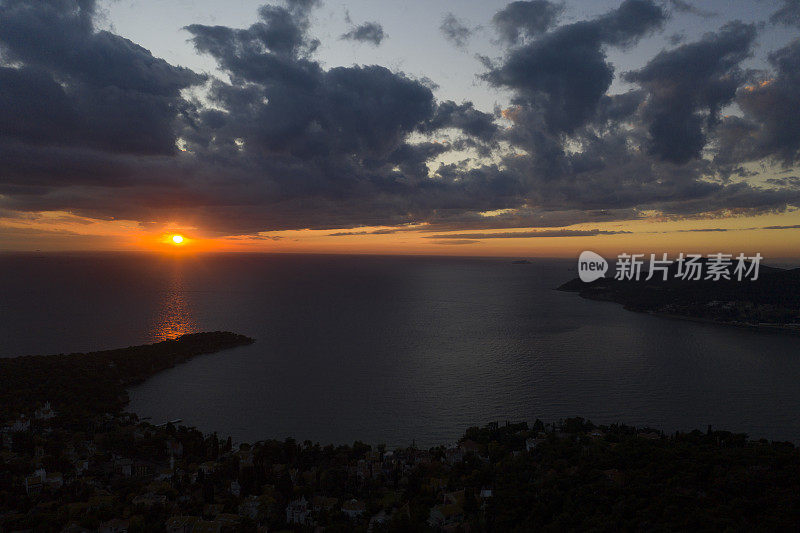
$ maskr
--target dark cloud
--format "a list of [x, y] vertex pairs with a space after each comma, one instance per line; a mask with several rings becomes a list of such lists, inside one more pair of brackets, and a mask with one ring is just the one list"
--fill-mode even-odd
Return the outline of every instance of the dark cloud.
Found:
[[204, 82], [203, 76], [153, 57], [150, 52], [126, 39], [105, 31], [96, 31], [92, 21], [95, 8], [94, 1], [71, 2], [64, 0], [33, 2], [6, 0], [0, 4], [0, 54], [10, 66], [0, 67], [0, 133], [4, 144], [17, 142], [32, 146], [57, 145], [73, 145], [101, 151], [142, 154], [172, 154], [175, 150], [175, 120], [187, 108], [180, 96], [181, 89]]
[[779, 24], [795, 26], [800, 26], [800, 0], [782, 0], [783, 5], [771, 15], [770, 20], [773, 24]]
[[792, 176], [787, 177], [779, 178], [772, 178], [766, 179], [767, 183], [781, 187], [800, 188], [800, 177]]
[[593, 20], [579, 22], [561, 27], [528, 44], [511, 49], [504, 61], [482, 77], [492, 85], [514, 90], [516, 104], [527, 107], [543, 117], [545, 123], [551, 131], [570, 133], [592, 117], [598, 104], [610, 86], [614, 76], [613, 67], [607, 62], [603, 46], [627, 46], [662, 24], [666, 16], [662, 8], [647, 0], [626, 0], [619, 8]]
[[446, 128], [457, 128], [469, 135], [485, 142], [491, 141], [497, 134], [498, 128], [493, 115], [482, 112], [474, 108], [472, 102], [465, 102], [459, 105], [452, 101], [445, 101], [437, 106], [434, 116], [421, 128], [425, 131], [430, 132]]
[[756, 228], [759, 229], [779, 230], [788, 229], [800, 229], [800, 225], [778, 225], [776, 226], [768, 226], [761, 228]]
[[743, 82], [744, 76], [739, 64], [750, 55], [752, 45], [756, 35], [756, 26], [733, 22], [725, 25], [719, 32], [707, 35], [698, 42], [683, 45], [673, 50], [661, 52], [641, 70], [627, 73], [625, 78], [646, 88], [650, 93], [644, 113], [651, 138], [649, 152], [664, 160], [681, 164], [699, 156], [707, 141], [708, 132], [718, 124], [720, 110], [735, 98], [737, 87]]
[[677, 45], [681, 43], [686, 40], [686, 35], [683, 33], [675, 33], [671, 35], [670, 35], [668, 39], [669, 43], [672, 45]]
[[[661, 26], [667, 16], [663, 8], [648, 0], [626, 0], [618, 8], [590, 20], [556, 26], [559, 5], [542, 2], [516, 2], [504, 8], [495, 20], [508, 48], [496, 64], [488, 60], [485, 81], [512, 94], [511, 106], [484, 113], [470, 102], [436, 101], [431, 82], [375, 64], [328, 68], [314, 58], [319, 42], [309, 32], [311, 12], [317, 1], [295, 0], [259, 8], [257, 22], [245, 28], [194, 24], [186, 28], [197, 51], [214, 59], [225, 79], [211, 79], [172, 65], [122, 37], [96, 29], [94, 3], [88, 0], [0, 0], [0, 209], [13, 213], [61, 210], [92, 218], [152, 221], [183, 220], [233, 238], [274, 230], [309, 228], [331, 231], [331, 235], [358, 234], [368, 225], [370, 235], [420, 229], [432, 235], [429, 242], [466, 243], [504, 236], [506, 228], [557, 227], [641, 218], [651, 210], [676, 219], [710, 212], [773, 213], [800, 203], [800, 191], [792, 176], [754, 186], [748, 162], [772, 157], [788, 165], [798, 159], [799, 46], [796, 42], [770, 55], [770, 71], [746, 74], [739, 67], [753, 45], [754, 28], [737, 22], [699, 40], [659, 54], [642, 69], [626, 77], [635, 87], [622, 94], [608, 94], [615, 73], [605, 54], [612, 47], [627, 47]], [[552, 229], [529, 237], [603, 235], [592, 230]], [[720, 119], [720, 110], [735, 100], [743, 114]], [[202, 99], [193, 99], [185, 89], [202, 84]], [[494, 237], [463, 232], [495, 229]], [[508, 13], [521, 13], [512, 23]]]
[[473, 31], [461, 21], [452, 13], [448, 12], [444, 17], [439, 27], [443, 35], [458, 47], [462, 48], [466, 46], [467, 42], [472, 35]]
[[461, 239], [457, 239], [453, 240], [448, 240], [434, 241], [434, 244], [447, 245], [468, 245], [477, 243], [481, 242], [479, 240]]
[[354, 231], [338, 232], [327, 234], [327, 236], [335, 237], [342, 236], [374, 235], [394, 234], [403, 231], [409, 231], [414, 228], [385, 228], [381, 229], [366, 231]]
[[669, 5], [676, 11], [683, 13], [688, 13], [699, 16], [703, 18], [711, 18], [717, 16], [717, 13], [703, 9], [687, 1], [681, 0], [669, 0]]
[[611, 231], [595, 229], [585, 230], [576, 230], [560, 229], [558, 230], [547, 230], [516, 232], [490, 233], [450, 234], [433, 235], [425, 237], [431, 239], [497, 239], [520, 238], [538, 238], [591, 236], [625, 234], [630, 234], [630, 231]]
[[800, 40], [796, 40], [785, 47], [769, 55], [769, 60], [775, 71], [775, 76], [746, 87], [739, 91], [736, 102], [743, 111], [753, 135], [735, 139], [739, 152], [749, 152], [747, 159], [755, 159], [769, 156], [773, 156], [786, 165], [790, 165], [800, 160]]
[[544, 32], [554, 25], [564, 8], [563, 4], [557, 4], [544, 0], [532, 0], [528, 1], [513, 1], [493, 16], [492, 22], [502, 40], [515, 45], [526, 38], [534, 37]]
[[349, 31], [341, 35], [340, 39], [350, 40], [369, 43], [375, 46], [380, 45], [383, 40], [387, 37], [381, 25], [376, 22], [366, 22], [357, 26], [356, 26]]

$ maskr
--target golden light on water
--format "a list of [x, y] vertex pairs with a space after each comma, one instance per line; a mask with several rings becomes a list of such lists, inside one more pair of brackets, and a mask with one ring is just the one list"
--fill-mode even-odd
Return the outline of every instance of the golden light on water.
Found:
[[185, 266], [183, 262], [178, 261], [173, 264], [166, 280], [161, 300], [161, 304], [153, 319], [151, 335], [154, 341], [159, 341], [176, 338], [184, 334], [197, 331], [197, 325], [192, 316], [190, 303], [187, 299], [187, 292], [184, 279], [185, 273]]

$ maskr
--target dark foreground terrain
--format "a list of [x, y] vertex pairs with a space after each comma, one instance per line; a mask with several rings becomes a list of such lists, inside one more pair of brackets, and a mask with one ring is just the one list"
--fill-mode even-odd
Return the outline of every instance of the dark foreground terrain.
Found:
[[335, 446], [285, 439], [243, 444], [170, 423], [155, 425], [124, 411], [124, 387], [192, 356], [253, 341], [227, 332], [184, 336], [172, 342], [90, 354], [1, 360], [3, 415], [0, 454], [0, 531], [315, 531], [362, 531], [697, 530], [793, 530], [800, 522], [800, 452], [790, 443], [749, 440], [746, 435], [712, 430], [670, 434], [622, 425], [597, 426], [579, 417], [548, 424], [506, 423], [469, 428], [456, 445], [423, 450], [413, 447], [390, 450], [356, 441], [353, 445]]

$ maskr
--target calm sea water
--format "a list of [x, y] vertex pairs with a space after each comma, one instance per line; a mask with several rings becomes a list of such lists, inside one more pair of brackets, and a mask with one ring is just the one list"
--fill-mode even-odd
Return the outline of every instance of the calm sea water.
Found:
[[359, 439], [370, 443], [435, 445], [454, 441], [467, 426], [495, 421], [552, 420], [579, 415], [602, 423], [623, 422], [675, 431], [710, 425], [763, 437], [800, 441], [800, 338], [655, 317], [626, 311], [616, 304], [589, 301], [552, 289], [575, 275], [572, 261], [536, 260], [531, 264], [515, 264], [505, 259], [332, 256], [236, 255], [183, 257], [108, 254], [104, 255], [0, 256], [0, 356], [87, 351], [150, 342], [197, 330], [229, 330], [256, 337], [255, 344], [201, 357], [159, 374], [131, 391], [131, 410], [156, 422], [179, 418], [206, 431], [217, 431], [245, 441], [292, 436], [300, 440], [343, 443]]

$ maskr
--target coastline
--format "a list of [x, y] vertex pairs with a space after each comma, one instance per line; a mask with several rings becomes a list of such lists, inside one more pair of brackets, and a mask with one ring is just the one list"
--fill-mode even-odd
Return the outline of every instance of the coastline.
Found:
[[[635, 524], [680, 531], [699, 521], [722, 529], [731, 524], [796, 524], [784, 509], [796, 508], [800, 492], [797, 476], [782, 475], [800, 466], [800, 454], [793, 443], [750, 438], [745, 434], [715, 429], [669, 432], [617, 423], [599, 425], [580, 417], [561, 419], [556, 423], [498, 422], [467, 428], [455, 445], [389, 447], [356, 441], [351, 445], [323, 445], [291, 439], [234, 443], [231, 438], [182, 425], [180, 419], [157, 425], [124, 410], [120, 390], [199, 355], [253, 343], [253, 339], [225, 331], [184, 336], [174, 341], [85, 354], [9, 358], [0, 370], [14, 367], [18, 374], [0, 383], [0, 400], [12, 385], [29, 407], [6, 421], [0, 443], [0, 530], [82, 531], [239, 531], [249, 533], [278, 530], [310, 531], [318, 526], [335, 531], [411, 531], [444, 530], [505, 531], [538, 526], [554, 529], [625, 529]], [[102, 394], [76, 398], [68, 389], [53, 389], [59, 380], [58, 369], [69, 379], [70, 365], [88, 373]], [[50, 364], [55, 407], [25, 389], [28, 365], [37, 370]], [[729, 505], [732, 499], [751, 499], [765, 485], [772, 490], [760, 493], [757, 513]], [[120, 380], [120, 364], [139, 371]], [[682, 498], [683, 514], [672, 513], [676, 496]], [[720, 472], [712, 477], [696, 475], [697, 471]], [[642, 505], [641, 494], [648, 494], [647, 506]], [[619, 516], [607, 512], [617, 508]]]
[[800, 335], [800, 326], [795, 326], [765, 323], [759, 324], [731, 321], [726, 321], [703, 317], [697, 317], [661, 311], [657, 311], [641, 310], [630, 307], [623, 303], [611, 298], [598, 297], [591, 295], [568, 289], [561, 289], [560, 287], [553, 290], [560, 290], [564, 292], [571, 292], [576, 293], [581, 298], [594, 301], [610, 303], [620, 305], [627, 311], [649, 315], [661, 318], [678, 320], [729, 327], [732, 327], [766, 333], [784, 334], [793, 335]]
[[[792, 296], [794, 287], [800, 285], [800, 269], [784, 270], [769, 268], [755, 285], [740, 285], [729, 281], [716, 284], [711, 282], [649, 281], [642, 282], [603, 277], [589, 283], [573, 278], [553, 290], [576, 293], [583, 299], [620, 304], [626, 310], [660, 317], [770, 333], [800, 335], [800, 300]], [[758, 318], [770, 318], [776, 321], [759, 321]]]

